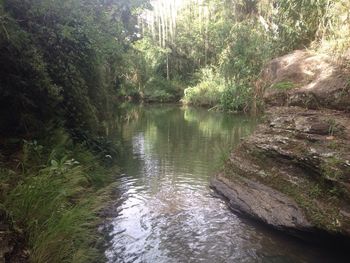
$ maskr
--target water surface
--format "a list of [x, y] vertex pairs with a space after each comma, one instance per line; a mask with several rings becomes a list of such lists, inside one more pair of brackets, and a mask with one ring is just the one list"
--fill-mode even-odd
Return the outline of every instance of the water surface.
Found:
[[118, 180], [116, 194], [115, 215], [108, 224], [109, 243], [105, 253], [109, 262], [144, 262], [148, 263], [199, 262], [337, 262], [328, 254], [255, 224], [232, 213], [220, 198], [215, 197], [208, 184], [209, 178], [219, 170], [229, 150], [239, 143], [241, 139], [254, 131], [257, 121], [247, 116], [210, 112], [204, 109], [184, 108], [166, 105], [162, 106], [131, 107], [125, 114], [120, 136], [122, 137], [124, 150], [121, 162], [123, 174]]

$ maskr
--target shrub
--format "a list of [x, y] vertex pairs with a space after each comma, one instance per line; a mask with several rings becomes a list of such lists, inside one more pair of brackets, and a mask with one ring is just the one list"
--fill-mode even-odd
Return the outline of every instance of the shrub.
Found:
[[174, 80], [170, 81], [165, 79], [161, 77], [153, 77], [148, 80], [143, 89], [143, 93], [141, 97], [142, 97], [144, 101], [151, 102], [171, 102], [178, 101], [181, 97], [183, 92], [182, 87], [180, 83]]
[[252, 92], [249, 86], [244, 84], [233, 84], [233, 85], [226, 87], [223, 93], [222, 94], [220, 101], [221, 107], [226, 111], [242, 111], [246, 112], [249, 109], [252, 96]]
[[[80, 144], [74, 144], [67, 133], [61, 131], [53, 134], [49, 141], [57, 143], [53, 145], [47, 144], [43, 141], [28, 141], [24, 143], [23, 155], [20, 162], [24, 164], [21, 170], [8, 172], [0, 171], [0, 177], [5, 184], [12, 185], [0, 195], [7, 211], [18, 229], [22, 229], [27, 238], [29, 248], [31, 252], [30, 257], [31, 262], [94, 262], [102, 256], [97, 249], [99, 235], [96, 233], [99, 220], [97, 213], [109, 192], [107, 186], [111, 181], [111, 174], [91, 152], [84, 146]], [[27, 165], [28, 161], [34, 162], [32, 165]]]
[[182, 101], [185, 104], [210, 107], [218, 106], [220, 102], [220, 99], [225, 88], [224, 84], [224, 80], [210, 67], [205, 67], [207, 68], [202, 69], [198, 76], [200, 80], [198, 84], [192, 87], [186, 88], [184, 92], [184, 97]]

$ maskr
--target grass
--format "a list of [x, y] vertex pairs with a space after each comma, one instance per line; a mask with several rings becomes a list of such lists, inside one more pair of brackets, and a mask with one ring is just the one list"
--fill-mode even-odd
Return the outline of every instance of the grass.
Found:
[[197, 74], [198, 82], [196, 85], [188, 87], [184, 90], [184, 98], [181, 100], [183, 104], [197, 106], [208, 107], [212, 110], [217, 110], [231, 112], [247, 112], [252, 106], [252, 95], [250, 82], [238, 81], [225, 81], [225, 78], [218, 72], [214, 68], [206, 67]]
[[200, 106], [209, 107], [213, 107], [219, 105], [223, 93], [225, 89], [225, 85], [221, 77], [211, 68], [206, 68], [202, 69], [198, 76], [199, 82], [194, 86], [189, 87], [184, 90], [184, 96], [182, 100], [183, 104], [188, 105]]
[[221, 97], [224, 90], [224, 89], [223, 85], [210, 81], [203, 81], [196, 85], [196, 86], [185, 89], [185, 93], [184, 97], [181, 101], [186, 105], [192, 105], [197, 106], [212, 107], [217, 106], [220, 102]]
[[288, 81], [284, 81], [276, 83], [270, 86], [271, 89], [282, 90], [286, 91], [294, 88], [295, 86], [296, 85], [292, 82]]
[[1, 192], [0, 198], [17, 229], [25, 234], [30, 253], [30, 262], [96, 262], [103, 261], [103, 255], [98, 249], [98, 240], [97, 225], [99, 221], [98, 212], [106, 201], [109, 192], [111, 180], [111, 168], [107, 168], [101, 165], [101, 161], [84, 147], [73, 143], [65, 133], [60, 132], [54, 135], [59, 138], [54, 146], [45, 146], [38, 142], [25, 142], [23, 148], [20, 164], [21, 169], [15, 170], [3, 168], [0, 177], [3, 185], [12, 185]]
[[326, 158], [324, 162], [323, 162], [321, 166], [322, 174], [323, 175], [325, 179], [332, 180], [338, 180], [342, 177], [344, 172], [342, 171], [341, 167], [343, 163], [346, 163], [344, 161], [339, 158], [335, 156], [331, 156], [333, 157]]

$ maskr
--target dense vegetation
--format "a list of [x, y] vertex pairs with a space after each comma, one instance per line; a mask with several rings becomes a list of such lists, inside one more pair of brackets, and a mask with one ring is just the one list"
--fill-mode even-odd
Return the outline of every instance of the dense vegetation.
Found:
[[115, 167], [113, 161], [121, 151], [105, 137], [115, 128], [119, 102], [123, 99], [151, 102], [169, 102], [182, 101], [183, 103], [230, 111], [247, 111], [260, 109], [258, 82], [260, 71], [267, 60], [295, 49], [310, 48], [342, 54], [349, 46], [348, 41], [350, 36], [348, 11], [350, 7], [348, 0], [279, 0], [190, 0], [186, 1], [164, 0], [0, 0], [0, 188], [0, 222], [12, 222], [14, 229], [25, 236], [25, 243], [30, 249], [29, 258], [34, 262], [92, 262], [98, 258], [95, 226], [98, 220], [97, 213], [101, 200], [106, 193]]
[[0, 61], [2, 70], [0, 74], [1, 88], [0, 92], [1, 118], [4, 123], [1, 128], [11, 132], [15, 131], [19, 133], [34, 131], [39, 131], [47, 122], [52, 120], [61, 121], [67, 128], [79, 128], [99, 132], [100, 124], [108, 119], [115, 100], [115, 92], [118, 79], [123, 73], [124, 64], [128, 64], [123, 56], [134, 36], [132, 11], [139, 5], [130, 1], [123, 1], [67, 0], [63, 1], [33, 0], [12, 0], [3, 2], [1, 6], [0, 55]]
[[97, 227], [98, 219], [97, 214], [112, 178], [116, 171], [114, 160], [117, 155], [116, 143], [109, 142], [105, 137], [115, 125], [116, 120], [114, 114], [117, 103], [117, 94], [118, 84], [131, 58], [125, 56], [136, 36], [135, 27], [137, 10], [145, 4], [141, 1], [67, 0], [54, 1], [48, 0], [5, 0], [0, 2], [0, 165], [0, 224], [9, 225], [12, 232], [25, 237], [21, 243], [13, 236], [10, 241], [2, 237], [1, 252], [6, 243], [15, 244], [15, 253], [28, 256], [31, 262], [93, 262], [101, 258], [101, 253], [97, 253], [98, 242]]
[[[127, 87], [124, 92], [136, 92], [128, 87], [133, 86], [146, 95], [155, 89], [154, 80], [162, 83], [167, 82], [176, 87], [180, 86], [184, 91], [183, 103], [217, 108], [230, 111], [243, 111], [256, 110], [260, 105], [259, 92], [256, 88], [259, 75], [264, 64], [269, 60], [277, 56], [285, 54], [293, 50], [311, 47], [316, 50], [327, 48], [342, 53], [348, 46], [347, 41], [349, 33], [348, 1], [339, 0], [335, 1], [321, 0], [309, 1], [305, 0], [284, 0], [280, 1], [260, 0], [205, 0], [173, 1], [159, 0], [153, 2], [153, 10], [144, 12], [139, 23], [143, 33], [143, 38], [134, 45], [139, 55], [139, 66], [135, 72], [134, 84]], [[169, 88], [169, 84], [157, 85], [156, 91], [165, 100], [173, 97], [165, 87]], [[180, 93], [182, 89], [175, 89]]]

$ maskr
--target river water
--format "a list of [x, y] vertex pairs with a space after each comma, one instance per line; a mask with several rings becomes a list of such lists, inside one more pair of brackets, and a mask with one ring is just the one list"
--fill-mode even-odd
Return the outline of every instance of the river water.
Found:
[[206, 262], [210, 263], [223, 262], [272, 262], [338, 262], [329, 254], [259, 225], [238, 216], [230, 211], [224, 201], [217, 197], [209, 187], [209, 178], [219, 170], [229, 150], [239, 143], [241, 139], [254, 131], [257, 121], [249, 117], [207, 111], [203, 109], [185, 108], [168, 105], [130, 107], [125, 115], [120, 134], [122, 138], [124, 150], [120, 163], [123, 173], [120, 177], [116, 188], [114, 214], [107, 224], [108, 245], [105, 253], [110, 263], [123, 262], [167, 263]]

